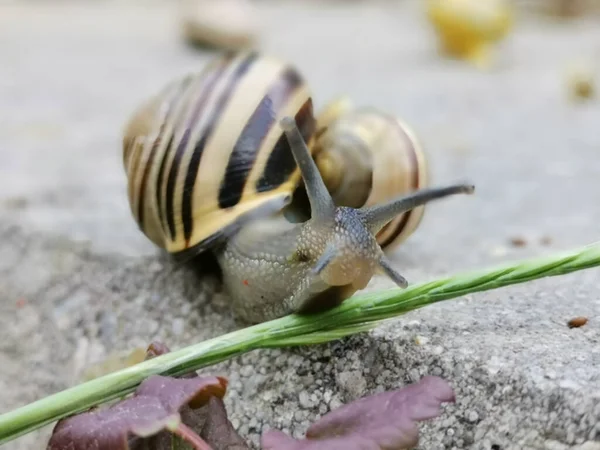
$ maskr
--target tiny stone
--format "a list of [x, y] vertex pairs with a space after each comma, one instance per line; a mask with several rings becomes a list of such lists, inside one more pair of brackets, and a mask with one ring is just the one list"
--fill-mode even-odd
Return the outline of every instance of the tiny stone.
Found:
[[339, 399], [337, 395], [333, 397], [329, 403], [330, 409], [330, 410], [334, 410], [338, 408], [343, 405], [343, 402]]
[[304, 408], [311, 408], [313, 405], [309, 397], [309, 395], [306, 391], [302, 391], [299, 395], [299, 401], [300, 405]]
[[510, 240], [511, 245], [515, 247], [525, 247], [527, 244], [527, 242], [525, 238], [518, 236], [514, 236], [516, 237], [512, 237]]
[[366, 389], [366, 381], [362, 375], [361, 371], [348, 371], [337, 374], [337, 378], [338, 382], [341, 388], [346, 392], [354, 399], [362, 397]]
[[299, 422], [300, 422], [306, 418], [307, 412], [303, 410], [297, 410], [294, 414], [294, 419]]
[[568, 77], [568, 81], [572, 98], [577, 99], [587, 99], [593, 97], [595, 93], [595, 89], [594, 74], [591, 68], [587, 65], [580, 65], [580, 67], [575, 67], [570, 70]]
[[417, 336], [415, 339], [416, 346], [417, 345], [426, 345], [429, 341], [430, 340], [426, 337], [422, 336]]
[[244, 366], [240, 369], [239, 373], [244, 377], [250, 377], [254, 372], [254, 368], [250, 365], [246, 366]]
[[568, 326], [570, 328], [576, 328], [580, 327], [584, 325], [589, 321], [586, 317], [576, 317], [570, 320], [569, 319]]
[[475, 411], [471, 411], [468, 413], [467, 420], [472, 423], [473, 423], [478, 421], [479, 417], [478, 413]]
[[182, 334], [183, 333], [185, 324], [183, 319], [181, 318], [177, 318], [173, 320], [172, 325], [172, 331], [174, 335], [178, 336]]

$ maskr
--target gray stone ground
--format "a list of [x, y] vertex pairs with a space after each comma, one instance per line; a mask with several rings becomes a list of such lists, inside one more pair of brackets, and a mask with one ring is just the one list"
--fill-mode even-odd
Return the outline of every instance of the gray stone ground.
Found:
[[[184, 47], [178, 38], [175, 11], [163, 3], [103, 2], [51, 4], [17, 2], [0, 8], [0, 94], [3, 106], [0, 111], [0, 411], [4, 412], [77, 383], [86, 365], [101, 360], [108, 353], [161, 339], [175, 349], [235, 329], [224, 298], [212, 295], [219, 284], [167, 266], [134, 227], [126, 204], [120, 150], [120, 128], [135, 105], [173, 77], [200, 68], [209, 56]], [[453, 199], [431, 207], [420, 229], [394, 256], [394, 261], [412, 284], [458, 271], [570, 248], [597, 240], [600, 220], [600, 102], [574, 105], [567, 100], [564, 67], [575, 58], [600, 60], [600, 26], [594, 21], [561, 25], [525, 18], [501, 49], [498, 69], [484, 74], [459, 63], [438, 58], [430, 31], [414, 2], [319, 7], [316, 2], [261, 2], [264, 49], [295, 61], [313, 85], [317, 106], [339, 93], [348, 93], [358, 102], [396, 111], [415, 127], [428, 151], [437, 184], [470, 178], [478, 186], [475, 197]], [[457, 403], [421, 427], [423, 449], [600, 449], [600, 288], [598, 269], [584, 272], [469, 296], [416, 311], [367, 334], [312, 348], [252, 352], [209, 370], [229, 376], [228, 409], [239, 431], [257, 443], [260, 430], [275, 426], [298, 435], [316, 415], [358, 396], [416, 381], [425, 374], [442, 375], [456, 387]], [[48, 428], [4, 445], [8, 449], [44, 449]], [[578, 314], [591, 318], [585, 328], [568, 329], [565, 322]], [[524, 236], [529, 245], [515, 249], [507, 243], [512, 236]], [[369, 289], [391, 286], [387, 279], [374, 279]], [[552, 238], [549, 247], [538, 243], [544, 235]]]

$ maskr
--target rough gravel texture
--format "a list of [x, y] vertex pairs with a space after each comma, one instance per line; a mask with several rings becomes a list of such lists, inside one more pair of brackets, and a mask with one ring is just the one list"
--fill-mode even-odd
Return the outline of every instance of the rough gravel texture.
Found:
[[[86, 367], [114, 351], [127, 350], [159, 338], [175, 349], [237, 328], [215, 278], [199, 279], [191, 270], [174, 267], [162, 259], [135, 228], [126, 203], [119, 134], [131, 108], [173, 77], [201, 67], [210, 56], [182, 45], [174, 10], [164, 3], [106, 2], [44, 4], [17, 2], [0, 9], [1, 104], [0, 114], [0, 412], [4, 412], [77, 383]], [[313, 85], [317, 107], [339, 93], [348, 93], [358, 102], [397, 111], [414, 127], [426, 147], [437, 184], [469, 179], [477, 186], [476, 196], [452, 199], [432, 206], [417, 232], [392, 258], [410, 284], [463, 270], [580, 246], [599, 239], [600, 207], [600, 99], [573, 105], [566, 90], [565, 68], [573, 59], [600, 60], [600, 28], [598, 20], [561, 25], [522, 17], [518, 29], [500, 49], [497, 69], [487, 74], [437, 56], [432, 35], [415, 2], [320, 5], [319, 3], [259, 2], [263, 25], [262, 48], [295, 61]], [[442, 416], [421, 426], [422, 449], [563, 449], [598, 450], [600, 446], [600, 288], [598, 269], [464, 297], [413, 312], [369, 333], [318, 347], [250, 352], [209, 370], [230, 377], [227, 406], [237, 429], [255, 444], [262, 429], [273, 427], [301, 436], [311, 420], [336, 406], [366, 394], [416, 381], [426, 373], [446, 377], [456, 389], [457, 403], [446, 407]], [[51, 427], [5, 444], [6, 449], [43, 449]], [[590, 320], [583, 328], [568, 329], [567, 320], [584, 315]], [[388, 279], [376, 278], [368, 289], [392, 286]], [[512, 237], [523, 237], [526, 246], [512, 246]]]

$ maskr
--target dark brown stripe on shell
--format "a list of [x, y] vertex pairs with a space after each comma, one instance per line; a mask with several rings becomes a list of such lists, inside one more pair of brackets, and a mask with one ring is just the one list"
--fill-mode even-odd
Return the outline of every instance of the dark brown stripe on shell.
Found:
[[220, 187], [218, 200], [220, 208], [229, 208], [238, 204], [242, 196], [248, 177], [255, 162], [257, 154], [265, 138], [272, 127], [279, 112], [287, 103], [291, 95], [303, 81], [298, 72], [292, 68], [288, 68], [280, 76], [261, 101], [247, 122], [231, 153], [227, 167]]
[[159, 146], [161, 139], [162, 133], [165, 127], [165, 123], [163, 122], [160, 127], [159, 137], [153, 142], [150, 154], [144, 168], [144, 173], [143, 173], [138, 194], [138, 220], [139, 223], [143, 228], [144, 220], [145, 192], [149, 173], [152, 167], [152, 163], [155, 156], [156, 151]]
[[[224, 63], [211, 73], [208, 73], [199, 93], [191, 115], [185, 128], [182, 136], [178, 143], [167, 181], [166, 200], [166, 213], [168, 226], [171, 240], [175, 240], [174, 200], [175, 190], [175, 184], [184, 152], [189, 140], [189, 137], [203, 109], [211, 95], [214, 87], [221, 77], [226, 67]], [[194, 152], [199, 151], [196, 145]]]
[[136, 141], [134, 137], [131, 141], [130, 154], [128, 155], [129, 159], [126, 164], [126, 168], [128, 179], [128, 195], [130, 199], [133, 213], [133, 207], [135, 198], [134, 197], [135, 184], [134, 180], [138, 172], [139, 157], [138, 153], [139, 141]]
[[[190, 83], [189, 78], [185, 80], [178, 86], [177, 91], [170, 99], [167, 110], [161, 120], [159, 131], [156, 138], [152, 144], [151, 152], [145, 164], [144, 171], [138, 194], [139, 201], [138, 206], [138, 220], [141, 226], [143, 226], [144, 220], [145, 195], [149, 174], [153, 165], [156, 152], [165, 137], [164, 132], [170, 116], [175, 106], [177, 98], [177, 94], [180, 94]], [[169, 146], [171, 145], [172, 135], [171, 136]]]
[[[282, 130], [282, 134], [275, 145], [268, 159], [261, 177], [256, 184], [256, 191], [263, 192], [276, 188], [285, 182], [295, 170], [297, 166], [287, 139]], [[299, 127], [301, 134], [307, 143], [315, 131], [316, 123], [313, 113], [312, 99], [309, 97], [294, 117]]]
[[[390, 118], [397, 127], [400, 132], [406, 136], [407, 140], [411, 143], [410, 147], [411, 151], [409, 152], [412, 165], [415, 170], [413, 171], [412, 186], [413, 190], [417, 189], [420, 181], [419, 179], [418, 160], [413, 142], [410, 137], [399, 123], [394, 118]], [[393, 234], [387, 238], [384, 242], [380, 244], [381, 248], [384, 248], [389, 245], [402, 233], [408, 222], [414, 210], [410, 210], [405, 213], [402, 219], [395, 228]], [[391, 222], [386, 225], [382, 231], [393, 224]]]
[[[171, 153], [171, 150], [175, 136], [175, 125], [170, 132], [166, 146], [162, 156], [156, 183], [155, 188], [156, 207], [160, 225], [163, 230], [163, 234], [166, 234], [164, 227], [165, 220], [163, 212], [163, 203], [162, 199], [163, 185], [168, 158]], [[172, 99], [173, 105], [177, 104], [177, 100], [179, 100], [181, 95], [186, 91], [194, 80], [194, 76], [187, 76], [182, 80], [176, 93], [174, 93]], [[174, 126], [185, 112], [185, 108], [183, 108], [179, 115], [179, 116], [174, 119]], [[167, 115], [164, 122], [167, 123]]]
[[167, 155], [169, 154], [169, 150], [173, 143], [174, 135], [175, 134], [171, 133], [170, 137], [165, 149], [159, 170], [156, 186], [155, 193], [156, 197], [157, 211], [159, 218], [161, 227], [163, 228], [163, 232], [165, 232], [164, 227], [164, 218], [162, 206], [162, 190], [164, 174], [167, 160]]
[[184, 236], [187, 247], [192, 233], [193, 225], [192, 209], [194, 187], [201, 159], [206, 143], [211, 136], [217, 123], [221, 116], [225, 107], [239, 82], [259, 55], [255, 52], [251, 52], [236, 69], [232, 75], [230, 80], [217, 102], [200, 140], [195, 145], [185, 178], [182, 202], [182, 219], [184, 230]]

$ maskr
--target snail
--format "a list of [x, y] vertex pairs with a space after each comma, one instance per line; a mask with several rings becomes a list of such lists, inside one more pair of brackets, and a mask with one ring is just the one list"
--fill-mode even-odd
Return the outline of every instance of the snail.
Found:
[[383, 271], [400, 287], [407, 287], [406, 281], [392, 266], [385, 252], [402, 242], [418, 225], [426, 202], [459, 193], [473, 193], [473, 185], [459, 184], [436, 188], [425, 188], [427, 181], [426, 159], [413, 133], [393, 116], [367, 108], [354, 108], [348, 98], [334, 100], [315, 118], [311, 94], [300, 72], [290, 63], [252, 51], [226, 53], [212, 60], [200, 73], [189, 74], [169, 83], [133, 112], [123, 134], [123, 161], [127, 177], [128, 200], [133, 217], [146, 237], [176, 260], [188, 260], [210, 251], [216, 258], [234, 314], [247, 322], [258, 323], [292, 313], [307, 313], [333, 307], [365, 287], [376, 271]]

